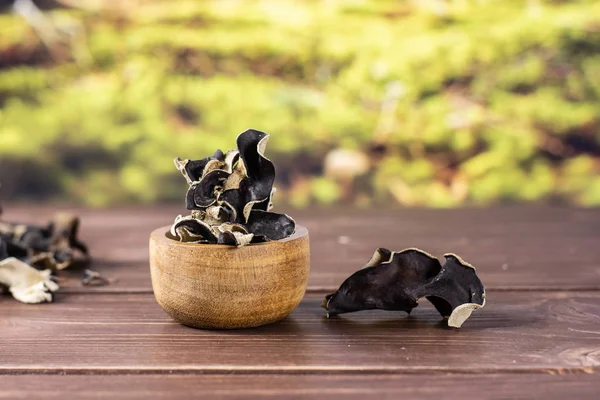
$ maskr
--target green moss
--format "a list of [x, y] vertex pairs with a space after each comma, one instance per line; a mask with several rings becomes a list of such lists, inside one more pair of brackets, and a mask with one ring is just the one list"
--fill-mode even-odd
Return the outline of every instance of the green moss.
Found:
[[339, 200], [341, 196], [341, 192], [340, 188], [336, 182], [327, 178], [314, 178], [311, 184], [313, 196], [319, 202], [325, 204], [330, 204], [334, 203]]
[[[352, 197], [357, 205], [387, 202], [441, 207], [501, 201], [541, 201], [552, 198], [584, 205], [600, 205], [596, 178], [600, 171], [600, 33], [600, 2], [592, 1], [417, 2], [413, 1], [305, 2], [272, 0], [242, 2], [233, 8], [218, 2], [179, 1], [149, 0], [141, 7], [120, 12], [55, 11], [48, 14], [57, 24], [77, 26], [81, 31], [69, 45], [72, 53], [51, 58], [35, 33], [20, 17], [9, 13], [0, 16], [0, 155], [52, 170], [51, 183], [72, 199], [98, 206], [122, 202], [150, 202], [174, 198], [172, 157], [198, 157], [230, 147], [238, 133], [251, 126], [276, 134], [268, 149], [287, 179], [280, 187], [280, 197], [299, 207], [315, 202], [331, 204]], [[323, 155], [336, 148], [381, 151], [367, 175], [343, 188], [356, 196], [343, 196], [339, 183], [320, 177]], [[464, 181], [466, 194], [454, 190], [452, 181]], [[19, 187], [17, 181], [4, 187]]]

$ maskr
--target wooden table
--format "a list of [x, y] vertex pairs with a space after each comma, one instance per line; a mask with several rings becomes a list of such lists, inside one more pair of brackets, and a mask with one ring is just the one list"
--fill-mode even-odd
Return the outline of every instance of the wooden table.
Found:
[[[169, 206], [160, 208], [101, 210], [76, 210], [83, 218], [82, 237], [90, 244], [95, 261], [91, 268], [119, 281], [105, 287], [82, 287], [79, 270], [60, 274], [62, 288], [53, 304], [23, 305], [4, 295], [0, 300], [0, 399], [177, 398], [254, 398], [261, 396], [274, 398], [363, 399], [370, 395], [382, 398], [464, 399], [469, 398], [600, 398], [600, 211], [542, 207], [516, 207], [462, 210], [318, 210], [295, 212], [296, 219], [311, 231], [312, 267], [308, 292], [301, 306], [283, 322], [256, 329], [233, 331], [203, 331], [184, 327], [172, 321], [157, 305], [152, 294], [147, 257], [147, 239], [152, 228], [169, 224], [181, 208]], [[488, 305], [474, 314], [460, 330], [446, 328], [433, 308], [425, 301], [411, 314], [370, 311], [327, 320], [320, 306], [323, 297], [368, 260], [376, 247], [402, 248], [419, 247], [440, 256], [445, 252], [455, 252], [476, 266], [488, 292]], [[31, 221], [48, 219], [52, 209], [6, 205], [5, 219]]]

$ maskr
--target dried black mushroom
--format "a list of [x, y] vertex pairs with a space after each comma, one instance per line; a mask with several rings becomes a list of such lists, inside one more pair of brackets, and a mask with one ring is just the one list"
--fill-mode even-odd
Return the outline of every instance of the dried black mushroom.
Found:
[[92, 270], [86, 269], [81, 279], [81, 284], [85, 286], [106, 286], [111, 284], [114, 281], [105, 277], [98, 272]]
[[79, 219], [71, 215], [65, 214], [57, 214], [50, 223], [44, 226], [4, 222], [0, 220], [0, 286], [6, 286], [16, 300], [27, 303], [51, 302], [53, 298], [52, 293], [58, 289], [58, 285], [53, 281], [51, 274], [56, 271], [66, 268], [75, 262], [77, 251], [83, 255], [83, 261], [87, 262], [90, 260], [87, 246], [78, 239]]
[[222, 244], [240, 246], [246, 245], [251, 243], [254, 239], [255, 234], [248, 231], [243, 225], [224, 223], [218, 227], [218, 243]]
[[217, 238], [213, 232], [211, 226], [193, 216], [178, 216], [171, 228], [170, 234], [182, 241], [194, 243], [210, 243], [212, 244], [217, 243]]
[[80, 222], [78, 218], [69, 214], [57, 214], [47, 225], [42, 226], [27, 224], [11, 223], [0, 221], [0, 235], [14, 251], [20, 253], [19, 258], [26, 259], [28, 263], [53, 270], [61, 270], [70, 266], [75, 260], [76, 252], [80, 252], [85, 261], [89, 261], [89, 254], [87, 246], [78, 239], [78, 234]]
[[272, 208], [272, 197], [275, 192], [273, 185], [275, 181], [275, 168], [273, 163], [263, 155], [270, 135], [257, 130], [249, 129], [239, 135], [236, 141], [238, 150], [231, 150], [225, 153], [219, 150], [212, 156], [199, 160], [189, 160], [175, 159], [176, 168], [182, 173], [190, 186], [186, 196], [186, 207], [192, 214], [188, 216], [178, 216], [170, 229], [170, 237], [183, 242], [232, 245], [238, 246], [287, 238], [295, 233], [295, 223], [288, 215], [269, 212]]
[[183, 160], [179, 158], [174, 159], [177, 168], [183, 175], [190, 184], [199, 181], [205, 174], [205, 170], [209, 164], [214, 167], [214, 166], [224, 162], [224, 155], [221, 150], [217, 150], [213, 156], [198, 160]]
[[10, 253], [9, 244], [5, 238], [0, 237], [0, 287], [6, 287], [16, 300], [25, 303], [33, 303], [52, 302], [53, 298], [53, 292], [59, 289], [58, 285], [53, 280], [50, 270], [39, 271], [25, 262]]
[[249, 214], [246, 224], [248, 231], [254, 233], [255, 236], [263, 237], [266, 240], [280, 240], [290, 236], [295, 232], [295, 223], [290, 217], [284, 214], [280, 214], [261, 210], [252, 210]]
[[437, 258], [419, 249], [411, 248], [398, 252], [392, 252], [387, 249], [379, 248], [364, 268], [356, 272], [346, 279], [335, 293], [326, 296], [323, 306], [329, 317], [340, 314], [364, 310], [376, 309], [411, 312], [418, 304], [419, 299], [424, 297], [431, 302], [441, 315], [447, 319], [449, 326], [459, 328], [473, 311], [485, 305], [485, 289], [476, 274], [475, 268], [454, 254], [445, 254], [445, 265], [441, 265]]
[[216, 203], [218, 196], [216, 192], [222, 189], [225, 182], [230, 174], [227, 171], [219, 169], [214, 169], [205, 174], [198, 182], [194, 182], [191, 184], [186, 197], [187, 206], [188, 210], [202, 210]]

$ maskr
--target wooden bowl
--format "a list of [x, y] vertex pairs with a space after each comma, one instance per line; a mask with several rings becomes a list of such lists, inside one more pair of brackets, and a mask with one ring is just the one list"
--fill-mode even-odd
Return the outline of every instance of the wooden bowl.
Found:
[[156, 229], [150, 236], [150, 264], [152, 284], [157, 302], [175, 320], [187, 326], [209, 329], [227, 329], [255, 327], [275, 322], [290, 314], [300, 304], [306, 289], [310, 266], [309, 231], [304, 227], [298, 226], [294, 235], [284, 240], [250, 245], [238, 248], [224, 245], [194, 244], [180, 242], [166, 237], [169, 226]]

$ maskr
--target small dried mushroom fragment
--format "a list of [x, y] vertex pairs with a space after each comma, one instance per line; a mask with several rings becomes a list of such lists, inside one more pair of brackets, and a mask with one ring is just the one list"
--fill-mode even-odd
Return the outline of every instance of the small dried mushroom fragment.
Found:
[[356, 272], [343, 282], [338, 291], [327, 296], [323, 304], [328, 317], [344, 313], [373, 309], [411, 312], [418, 304], [418, 300], [424, 297], [429, 300], [443, 317], [448, 318], [448, 326], [459, 328], [475, 309], [482, 308], [485, 304], [485, 289], [476, 274], [475, 268], [454, 254], [445, 254], [446, 262], [442, 266], [437, 258], [421, 250], [412, 248], [397, 252], [392, 252], [386, 249], [379, 248], [364, 268]]
[[183, 160], [179, 158], [175, 159], [176, 168], [181, 172], [189, 184], [199, 181], [205, 174], [205, 170], [214, 168], [215, 165], [219, 165], [219, 163], [224, 163], [225, 157], [221, 150], [217, 150], [213, 156], [198, 160]]
[[295, 223], [288, 215], [259, 210], [252, 210], [247, 221], [246, 228], [256, 236], [264, 238], [266, 240], [280, 240], [290, 236], [295, 232]]
[[52, 279], [50, 270], [39, 271], [26, 263], [14, 257], [10, 256], [7, 243], [4, 239], [0, 238], [0, 286], [6, 287], [15, 299], [24, 303], [32, 303], [52, 302], [53, 298], [53, 293], [60, 288]]
[[249, 233], [247, 229], [241, 225], [233, 224], [222, 224], [216, 228], [218, 233], [218, 244], [233, 245], [238, 246], [243, 246], [249, 244], [253, 241], [255, 235], [253, 233]]
[[202, 221], [192, 216], [178, 216], [172, 226], [170, 231], [171, 237], [183, 242], [198, 243], [209, 243], [213, 244], [217, 243], [217, 239], [210, 226]]
[[7, 246], [16, 257], [25, 261], [32, 265], [50, 269], [54, 271], [68, 268], [75, 260], [76, 251], [81, 253], [86, 263], [90, 261], [88, 249], [86, 245], [78, 239], [78, 234], [80, 222], [78, 218], [72, 215], [60, 213], [56, 215], [47, 226], [41, 226], [0, 222], [0, 236], [7, 242]]
[[252, 243], [283, 239], [292, 235], [295, 231], [295, 223], [288, 215], [271, 213], [275, 176], [275, 168], [273, 163], [263, 155], [270, 135], [260, 131], [249, 129], [239, 135], [236, 141], [238, 149], [224, 153], [219, 150], [211, 157], [200, 160], [189, 160], [175, 159], [176, 168], [182, 173], [190, 186], [186, 196], [187, 209], [192, 211], [191, 215], [177, 218], [170, 231], [171, 238], [185, 242], [220, 244], [242, 246]]
[[81, 279], [81, 284], [85, 286], [105, 286], [110, 285], [114, 281], [101, 275], [99, 272], [87, 269], [86, 269]]
[[11, 223], [0, 221], [0, 286], [6, 286], [16, 299], [25, 303], [32, 303], [49, 302], [53, 300], [52, 293], [60, 287], [52, 280], [51, 273], [68, 267], [76, 261], [76, 252], [82, 253], [86, 264], [90, 259], [87, 246], [78, 239], [79, 219], [69, 214], [57, 214], [50, 223], [45, 226]]
[[224, 170], [216, 169], [210, 171], [199, 180], [201, 181], [192, 183], [186, 196], [187, 206], [188, 210], [202, 210], [212, 205], [217, 202], [218, 195], [217, 192], [222, 190], [224, 184], [230, 174]]

